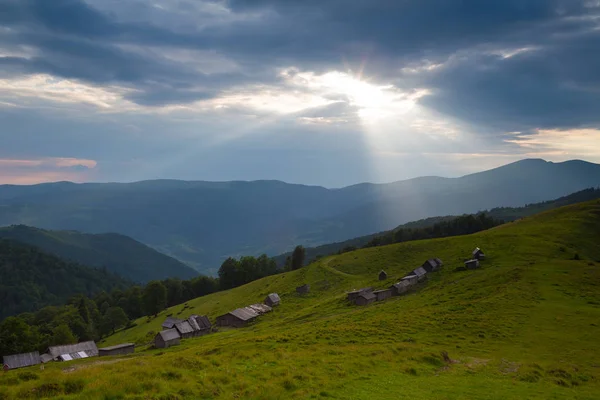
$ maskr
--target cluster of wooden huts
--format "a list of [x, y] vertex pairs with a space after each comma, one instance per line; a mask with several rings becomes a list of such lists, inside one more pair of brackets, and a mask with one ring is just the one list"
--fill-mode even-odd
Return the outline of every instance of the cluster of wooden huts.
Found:
[[466, 269], [476, 269], [480, 267], [480, 261], [485, 259], [485, 255], [482, 250], [478, 247], [476, 247], [474, 251], [473, 249], [472, 256], [470, 259], [466, 260], [464, 264]]
[[162, 325], [163, 330], [156, 335], [154, 341], [155, 348], [167, 348], [175, 345], [179, 345], [181, 339], [186, 339], [206, 335], [212, 331], [212, 325], [207, 316], [190, 315], [190, 317], [184, 320], [168, 316]]
[[239, 308], [217, 317], [216, 322], [217, 326], [243, 327], [261, 315], [272, 311], [272, 308], [280, 304], [281, 300], [279, 295], [276, 293], [271, 293], [265, 298], [264, 303], [253, 304], [242, 308]]
[[[372, 303], [376, 301], [382, 301], [394, 296], [398, 296], [404, 294], [414, 285], [426, 278], [427, 274], [438, 270], [444, 263], [438, 258], [428, 259], [422, 266], [417, 268], [394, 284], [387, 289], [374, 290], [370, 287], [355, 290], [347, 293], [347, 300], [356, 305], [364, 306]], [[379, 273], [379, 281], [387, 280], [387, 274], [384, 270]]]
[[123, 355], [135, 352], [135, 346], [132, 342], [109, 347], [102, 348], [98, 348], [94, 341], [87, 341], [75, 344], [54, 346], [49, 347], [45, 353], [41, 355], [37, 351], [33, 352], [11, 355], [3, 357], [3, 366], [4, 370], [14, 369], [32, 366], [53, 361], [69, 361], [98, 356]]

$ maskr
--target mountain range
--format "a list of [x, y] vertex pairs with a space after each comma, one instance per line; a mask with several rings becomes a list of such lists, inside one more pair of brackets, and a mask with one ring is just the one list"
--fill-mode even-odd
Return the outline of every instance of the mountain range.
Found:
[[222, 261], [229, 256], [256, 255], [263, 253], [274, 255], [288, 251], [296, 245], [315, 246], [388, 230], [407, 222], [440, 215], [458, 215], [501, 206], [515, 207], [557, 198], [586, 188], [600, 186], [600, 165], [577, 160], [557, 163], [536, 159], [528, 159], [494, 169], [458, 178], [424, 177], [385, 184], [360, 184], [338, 189], [284, 183], [279, 181], [219, 182], [160, 180], [131, 183], [93, 183], [79, 184], [64, 182], [24, 186], [0, 185], [0, 225], [25, 224], [45, 229], [72, 230], [89, 233], [119, 232], [182, 261], [203, 273], [215, 274]]

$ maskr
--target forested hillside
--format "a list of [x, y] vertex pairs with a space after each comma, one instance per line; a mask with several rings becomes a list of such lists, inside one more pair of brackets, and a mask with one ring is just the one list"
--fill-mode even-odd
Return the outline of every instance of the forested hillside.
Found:
[[6, 316], [36, 310], [49, 305], [62, 305], [72, 296], [78, 294], [92, 296], [102, 291], [108, 291], [119, 288], [126, 288], [130, 283], [105, 269], [97, 269], [70, 262], [65, 261], [53, 255], [47, 254], [37, 248], [8, 240], [0, 239], [0, 319]]
[[177, 260], [161, 253], [129, 237], [115, 233], [97, 234], [88, 234], [72, 231], [50, 231], [21, 225], [0, 228], [0, 238], [10, 239], [38, 247], [44, 251], [55, 255], [59, 257], [89, 266], [104, 268], [129, 280], [142, 283], [157, 279], [175, 278], [188, 279], [198, 275], [196, 271]]

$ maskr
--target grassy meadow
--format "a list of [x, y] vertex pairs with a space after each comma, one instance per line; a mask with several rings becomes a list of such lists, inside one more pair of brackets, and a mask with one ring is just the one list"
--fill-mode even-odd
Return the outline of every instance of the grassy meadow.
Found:
[[[138, 319], [135, 327], [116, 333], [98, 346], [130, 342], [138, 343], [135, 355], [48, 364], [42, 372], [39, 367], [10, 371], [0, 376], [0, 400], [54, 397], [65, 399], [370, 399], [600, 399], [600, 200], [550, 211], [473, 235], [404, 243], [355, 251], [325, 258], [300, 270], [268, 277], [234, 289], [199, 298], [162, 312], [157, 319]], [[192, 314], [207, 314], [212, 319], [232, 309], [263, 300], [269, 292], [279, 292], [283, 304], [245, 329], [227, 329], [199, 338], [183, 340], [182, 345], [161, 351], [148, 346], [167, 314], [186, 317]], [[363, 307], [349, 305], [345, 300], [345, 291], [366, 286], [384, 289], [432, 256], [441, 258], [445, 265], [409, 294]], [[488, 255], [480, 270], [454, 271], [477, 245]], [[295, 287], [305, 283], [312, 285], [310, 295], [296, 295]], [[380, 283], [376, 276], [384, 268], [390, 279]]]

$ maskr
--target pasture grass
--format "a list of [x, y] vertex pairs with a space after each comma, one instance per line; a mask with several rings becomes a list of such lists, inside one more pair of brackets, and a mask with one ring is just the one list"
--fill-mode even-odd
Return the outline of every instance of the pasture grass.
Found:
[[[374, 398], [398, 399], [600, 399], [600, 241], [600, 201], [594, 201], [547, 212], [469, 236], [411, 242], [366, 249], [326, 258], [300, 270], [262, 279], [244, 286], [196, 299], [162, 312], [157, 319], [139, 319], [134, 327], [115, 333], [100, 346], [132, 341], [138, 344], [135, 355], [48, 364], [42, 372], [34, 367], [0, 375], [0, 400], [17, 398], [112, 399], [361, 399]], [[160, 350], [147, 347], [166, 315], [186, 317], [193, 313], [209, 315], [210, 319], [235, 308], [262, 301], [272, 291], [280, 294], [283, 304], [244, 329], [222, 329], [211, 335], [182, 341], [180, 346]], [[396, 297], [364, 307], [350, 306], [345, 300], [345, 291], [366, 286], [385, 288], [432, 256], [442, 258], [444, 266], [406, 296]], [[480, 270], [455, 272], [476, 245], [488, 255]], [[310, 283], [311, 294], [296, 295], [295, 286]], [[380, 283], [376, 276], [384, 268], [390, 279]]]

